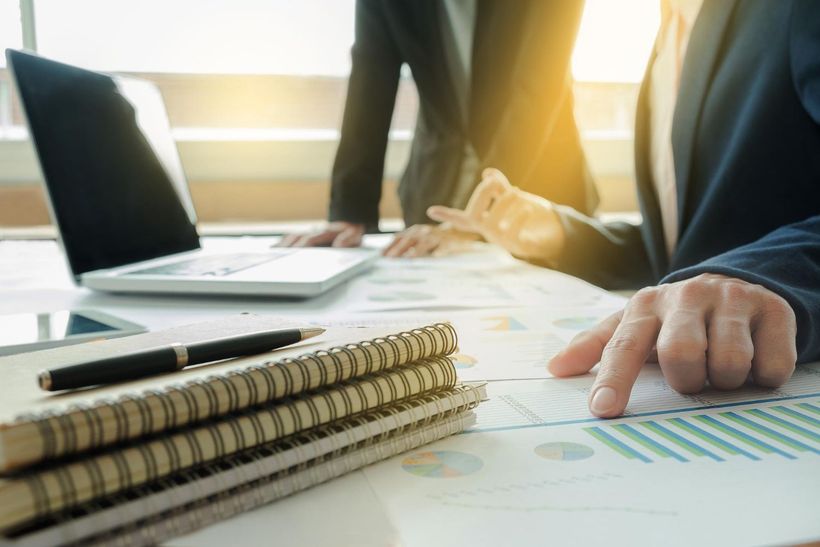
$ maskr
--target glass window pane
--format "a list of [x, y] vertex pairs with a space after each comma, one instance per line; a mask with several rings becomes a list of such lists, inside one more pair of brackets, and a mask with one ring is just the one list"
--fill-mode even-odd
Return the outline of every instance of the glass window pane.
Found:
[[349, 51], [353, 41], [354, 0], [144, 0], [129, 2], [105, 0], [37, 0], [35, 4], [38, 48], [43, 55], [90, 68], [113, 71], [244, 74], [300, 74], [345, 75], [350, 71]]
[[660, 21], [660, 2], [656, 0], [587, 0], [573, 56], [572, 64], [573, 74], [576, 80], [591, 82], [640, 82], [644, 72]]
[[20, 48], [22, 45], [22, 28], [20, 19], [19, 2], [16, 0], [0, 0], [0, 67], [6, 67], [5, 48]]

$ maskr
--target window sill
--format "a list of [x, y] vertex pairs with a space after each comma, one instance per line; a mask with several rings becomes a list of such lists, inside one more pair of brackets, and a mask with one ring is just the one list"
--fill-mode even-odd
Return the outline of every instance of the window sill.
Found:
[[[340, 133], [334, 129], [224, 128], [179, 128], [173, 131], [188, 179], [197, 182], [304, 180], [323, 181], [328, 179]], [[593, 173], [600, 178], [632, 178], [632, 134], [622, 131], [588, 131], [583, 134], [583, 144]], [[12, 127], [0, 131], [0, 186], [30, 185], [42, 180], [34, 153], [24, 128]], [[412, 132], [399, 130], [391, 132], [385, 167], [385, 178], [399, 178], [409, 155]]]

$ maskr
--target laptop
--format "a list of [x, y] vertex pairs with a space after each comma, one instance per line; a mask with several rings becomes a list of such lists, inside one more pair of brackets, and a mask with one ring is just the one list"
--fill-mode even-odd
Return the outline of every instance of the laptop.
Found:
[[203, 249], [197, 232], [195, 211], [159, 90], [149, 81], [89, 71], [9, 48], [5, 54], [22, 103], [45, 181], [50, 211], [72, 274], [78, 284], [97, 290], [119, 292], [238, 294], [304, 297], [317, 295], [367, 269], [377, 258], [376, 250], [319, 248], [246, 250], [231, 252]]

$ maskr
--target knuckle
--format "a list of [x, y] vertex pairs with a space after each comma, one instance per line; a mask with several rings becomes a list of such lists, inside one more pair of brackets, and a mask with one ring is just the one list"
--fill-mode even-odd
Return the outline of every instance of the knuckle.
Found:
[[647, 287], [640, 290], [634, 295], [631, 298], [629, 302], [630, 307], [647, 308], [653, 306], [661, 291], [658, 287]]
[[617, 389], [630, 384], [630, 376], [621, 367], [615, 366], [611, 366], [607, 367], [602, 367], [597, 374], [595, 383], [598, 385], [606, 385], [615, 387]]
[[705, 343], [695, 340], [674, 339], [670, 340], [660, 341], [657, 345], [658, 358], [662, 365], [684, 365], [705, 362], [706, 348]]
[[751, 367], [751, 363], [754, 355], [753, 348], [743, 344], [732, 344], [713, 351], [709, 351], [708, 361], [710, 366], [718, 370], [726, 372], [738, 372], [747, 370]]
[[755, 291], [754, 286], [742, 281], [729, 280], [724, 282], [721, 287], [721, 296], [724, 301], [728, 303], [733, 303], [736, 305], [746, 302], [752, 298]]
[[713, 320], [713, 322], [720, 332], [724, 333], [730, 336], [734, 336], [747, 335], [749, 332], [749, 324], [747, 319], [736, 316], [730, 316], [728, 317], [723, 317]]
[[604, 355], [608, 356], [620, 354], [627, 354], [646, 349], [641, 347], [641, 340], [639, 333], [657, 329], [657, 319], [653, 316], [644, 316], [622, 320], [620, 327], [611, 337], [606, 344], [603, 351]]
[[641, 316], [634, 316], [621, 320], [622, 330], [622, 334], [634, 334], [645, 331], [657, 329], [659, 320], [655, 315], [645, 315]]
[[619, 334], [614, 336], [613, 336], [607, 344], [604, 351], [608, 353], [619, 352], [630, 352], [636, 350], [638, 346], [638, 338], [631, 334]]
[[762, 304], [762, 313], [772, 320], [789, 328], [795, 327], [796, 321], [794, 312], [790, 305], [781, 297], [773, 293], [769, 292]]
[[709, 289], [709, 284], [699, 276], [682, 282], [676, 287], [677, 299], [684, 304], [695, 304], [702, 301]]
[[759, 367], [753, 372], [755, 383], [764, 387], [778, 387], [785, 383], [791, 376], [796, 368], [795, 364], [796, 360], [789, 360], [785, 358]]

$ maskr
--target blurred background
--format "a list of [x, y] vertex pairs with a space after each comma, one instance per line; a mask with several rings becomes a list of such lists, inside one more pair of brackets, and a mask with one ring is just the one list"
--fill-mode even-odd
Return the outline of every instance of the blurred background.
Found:
[[[0, 0], [0, 49], [24, 47], [54, 59], [96, 70], [132, 74], [155, 81], [162, 91], [200, 221], [244, 223], [325, 218], [327, 208], [329, 175], [338, 139], [353, 40], [354, 0], [40, 0]], [[658, 0], [587, 0], [572, 63], [575, 80], [576, 112], [587, 156], [599, 187], [602, 213], [636, 211], [633, 175], [633, 119], [638, 87], [660, 21]], [[0, 227], [49, 225], [36, 159], [2, 58], [0, 62]], [[381, 206], [383, 219], [400, 216], [393, 186], [406, 161], [418, 102], [409, 72], [402, 82], [393, 119], [386, 171], [387, 186]]]

